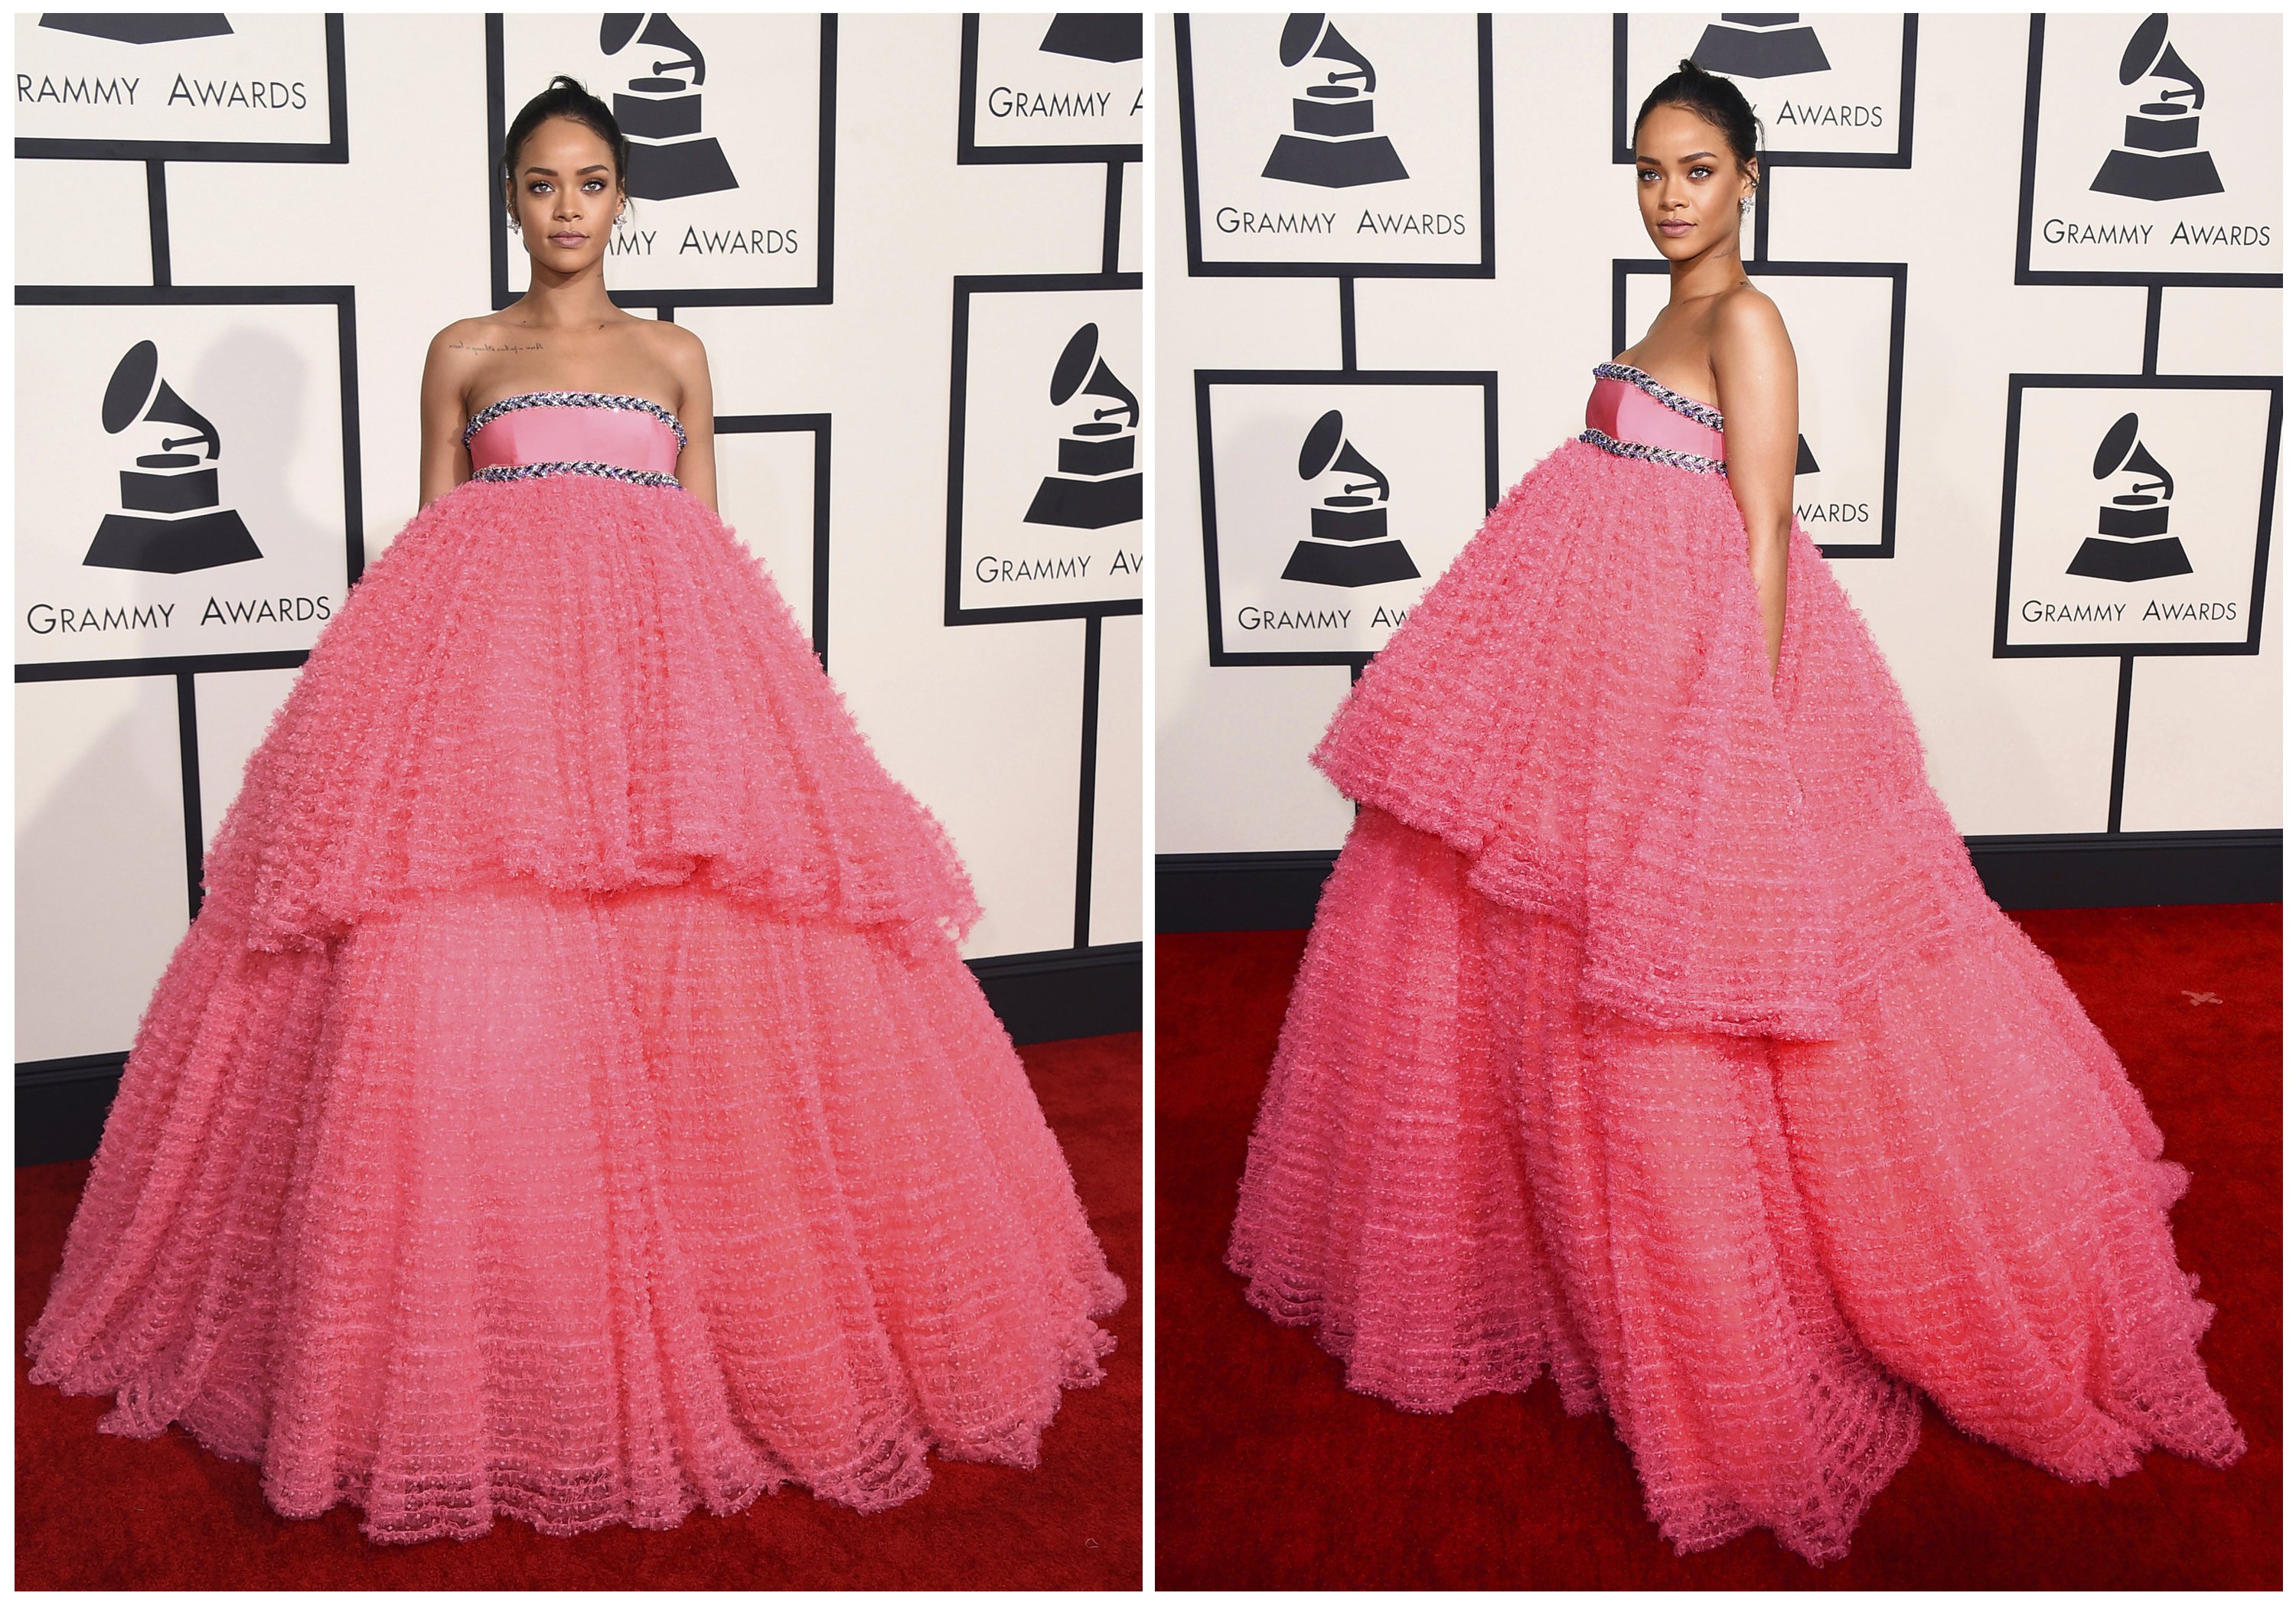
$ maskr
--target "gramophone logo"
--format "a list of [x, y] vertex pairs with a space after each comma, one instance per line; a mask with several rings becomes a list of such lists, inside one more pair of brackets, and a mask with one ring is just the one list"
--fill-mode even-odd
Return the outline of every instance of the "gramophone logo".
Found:
[[738, 184], [717, 140], [702, 132], [700, 86], [706, 78], [706, 63], [699, 46], [665, 13], [607, 13], [601, 19], [599, 48], [611, 57], [631, 45], [668, 55], [642, 58], [645, 70], [613, 94], [613, 114], [631, 145], [627, 192], [639, 199], [665, 200], [737, 189]]
[[2146, 78], [2161, 82], [2156, 95], [2125, 118], [2123, 145], [2109, 152], [2090, 186], [2091, 191], [2155, 201], [2223, 193], [2224, 187], [2210, 154], [2199, 147], [2199, 111], [2206, 100], [2204, 85], [2168, 41], [2168, 14], [2157, 12], [2144, 18], [2131, 35], [2119, 66], [2119, 84], [2127, 87]]
[[115, 368], [102, 401], [102, 422], [106, 433], [119, 435], [131, 427], [152, 426], [159, 451], [141, 453], [120, 476], [120, 511], [104, 515], [82, 565], [175, 575], [257, 559], [263, 556], [237, 512], [221, 506], [215, 463], [220, 455], [220, 438], [213, 424], [160, 378], [157, 346], [147, 339], [130, 348]]
[[1144, 49], [1143, 15], [1138, 12], [1093, 12], [1055, 14], [1039, 45], [1040, 52], [1112, 64], [1143, 60]]
[[[1324, 13], [1292, 13], [1287, 18], [1279, 40], [1279, 58], [1286, 69], [1309, 65], [1313, 76], [1292, 100], [1292, 131], [1279, 137], [1260, 176], [1332, 189], [1392, 182], [1410, 176], [1390, 140], [1374, 130], [1376, 73], [1370, 61], [1342, 37]], [[1316, 65], [1325, 61], [1341, 64], [1330, 70]]]
[[2127, 412], [2106, 430], [2092, 463], [2093, 477], [2103, 481], [2122, 474], [2132, 477], [2121, 491], [2098, 508], [2096, 533], [2084, 540], [2066, 573], [2121, 582], [2136, 582], [2194, 572], [2180, 540], [2169, 530], [2174, 479], [2138, 439], [2139, 416]]
[[1332, 586], [1355, 587], [1418, 578], [1420, 572], [1400, 540], [1389, 533], [1387, 513], [1391, 488], [1388, 479], [1346, 436], [1343, 414], [1336, 408], [1324, 413], [1308, 431], [1297, 463], [1300, 479], [1315, 483], [1323, 495], [1309, 509], [1309, 533], [1296, 544], [1282, 578]]
[[39, 20], [39, 27], [134, 45], [171, 42], [232, 34], [233, 29], [223, 13], [144, 12], [110, 13], [44, 13]]
[[1743, 78], [1759, 79], [1830, 70], [1831, 65], [1813, 28], [1800, 21], [1799, 13], [1721, 13], [1719, 22], [1708, 24], [1692, 54], [1693, 61], [1707, 70]]
[[[1137, 400], [1101, 356], [1099, 325], [1087, 322], [1071, 336], [1054, 367], [1049, 398], [1055, 407], [1082, 406], [1083, 414], [1059, 440], [1057, 471], [1043, 478], [1023, 521], [1080, 529], [1097, 529], [1143, 518], [1143, 480], [1136, 456], [1139, 409]], [[1094, 406], [1095, 397], [1113, 405]]]

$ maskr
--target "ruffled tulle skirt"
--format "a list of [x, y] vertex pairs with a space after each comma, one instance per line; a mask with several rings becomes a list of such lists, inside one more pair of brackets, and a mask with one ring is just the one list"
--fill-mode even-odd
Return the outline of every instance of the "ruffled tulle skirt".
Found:
[[33, 1381], [117, 1397], [105, 1430], [149, 1436], [179, 1422], [217, 1453], [260, 1463], [266, 1498], [291, 1517], [354, 1501], [376, 1540], [472, 1536], [505, 1514], [555, 1534], [619, 1523], [671, 1527], [698, 1505], [724, 1513], [788, 1482], [864, 1511], [899, 1503], [927, 1483], [927, 1454], [1029, 1466], [1063, 1389], [1094, 1383], [1112, 1339], [1093, 1321], [1123, 1299], [1012, 1047], [954, 946], [975, 910], [960, 866], [931, 817], [879, 768], [761, 569], [702, 504], [682, 492], [568, 475], [460, 488], [423, 511], [351, 593], [269, 729], [209, 856], [205, 901], [147, 1007], [49, 1299], [29, 1340]]
[[2212, 1310], [2177, 1264], [2167, 1212], [2187, 1184], [2121, 1066], [2048, 960], [1986, 895], [1926, 775], [1912, 720], [1864, 624], [1800, 526], [1792, 529], [1784, 646], [1772, 682], [1739, 513], [1724, 480], [1570, 442], [1526, 475], [1364, 676], [1316, 756], [1362, 810], [1323, 895], [1250, 1145], [1228, 1261], [1270, 1316], [1316, 1329], [1355, 1389], [1428, 1413], [1552, 1372], [1570, 1411], [1604, 1407], [1635, 1458], [1652, 1519], [1685, 1552], [1763, 1526], [1815, 1563], [1843, 1555], [1864, 1506], [1913, 1452], [1923, 1394], [1954, 1423], [2070, 1479], [2126, 1473], [2153, 1445], [2221, 1466], [2245, 1443], [2194, 1353]]

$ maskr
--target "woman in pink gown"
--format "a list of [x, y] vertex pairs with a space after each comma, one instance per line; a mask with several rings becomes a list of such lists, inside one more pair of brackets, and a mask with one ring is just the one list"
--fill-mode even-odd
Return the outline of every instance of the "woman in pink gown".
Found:
[[1736, 86], [1685, 63], [1646, 102], [1635, 131], [1642, 213], [1673, 279], [1639, 361], [1597, 364], [1584, 430], [1526, 473], [1365, 672], [1314, 757], [1361, 810], [1323, 895], [1251, 1142], [1227, 1259], [1269, 1316], [1315, 1328], [1352, 1388], [1423, 1413], [1554, 1374], [1568, 1410], [1605, 1408], [1636, 1462], [1650, 1516], [1683, 1553], [1761, 1527], [1815, 1564], [1844, 1555], [1862, 1510], [1913, 1452], [1923, 1394], [1955, 1424], [2068, 1479], [2107, 1480], [2156, 1446], [2222, 1467], [2245, 1442], [2194, 1352], [2212, 1310], [2177, 1265], [2167, 1213], [2187, 1183], [2121, 1066], [2048, 960], [1988, 897], [1926, 774], [1914, 721], [1866, 627], [1790, 508], [1796, 426], [1793, 354], [1774, 307], [1742, 278], [1736, 237], [1754, 182], [1755, 120]]
[[[881, 768], [764, 569], [715, 513], [706, 365], [691, 334], [613, 309], [599, 274], [627, 150], [604, 106], [563, 78], [523, 111], [506, 141], [505, 196], [534, 258], [533, 289], [514, 307], [442, 333], [426, 372], [425, 504], [353, 589], [272, 722], [204, 863], [204, 901], [144, 1012], [55, 1281], [28, 1342], [34, 1381], [117, 1397], [103, 1430], [149, 1437], [178, 1422], [217, 1454], [258, 1462], [271, 1505], [299, 1518], [350, 1500], [376, 1541], [474, 1536], [504, 1514], [557, 1535], [611, 1524], [673, 1527], [698, 1504], [724, 1514], [787, 1482], [863, 1511], [909, 1499], [928, 1483], [927, 1454], [1029, 1467], [1063, 1389], [1095, 1382], [1112, 1338], [1094, 1321], [1123, 1299], [1015, 1053], [955, 946], [977, 911], [960, 863], [931, 815]], [[629, 375], [596, 390], [514, 383], [516, 362], [532, 376]]]

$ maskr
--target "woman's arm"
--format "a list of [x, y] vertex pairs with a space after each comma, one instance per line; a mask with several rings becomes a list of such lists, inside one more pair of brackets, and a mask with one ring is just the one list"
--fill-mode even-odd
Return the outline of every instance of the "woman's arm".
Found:
[[1728, 481], [1747, 526], [1749, 559], [1759, 597], [1769, 661], [1775, 676], [1783, 639], [1788, 542], [1793, 512], [1792, 494], [1799, 441], [1798, 367], [1782, 317], [1769, 298], [1750, 289], [1726, 295], [1716, 310], [1711, 356], [1725, 424]]
[[675, 473], [681, 485], [717, 512], [718, 503], [714, 451], [714, 402], [705, 348], [698, 335], [676, 325], [662, 326], [673, 335], [667, 356], [682, 390], [676, 412], [686, 434], [686, 443], [678, 458]]
[[471, 472], [469, 455], [462, 441], [462, 430], [467, 421], [464, 402], [473, 355], [460, 322], [442, 329], [432, 340], [426, 356], [420, 388], [421, 440], [419, 460], [419, 506], [425, 506], [467, 479]]

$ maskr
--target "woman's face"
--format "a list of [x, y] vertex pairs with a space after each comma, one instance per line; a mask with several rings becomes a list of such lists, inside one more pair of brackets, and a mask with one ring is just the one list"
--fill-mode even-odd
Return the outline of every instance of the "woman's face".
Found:
[[1645, 228], [1662, 256], [1676, 261], [1689, 259], [1726, 240], [1734, 247], [1739, 236], [1741, 197], [1753, 193], [1753, 181], [1742, 171], [1719, 130], [1698, 114], [1679, 105], [1664, 104], [1652, 108], [1641, 124], [1635, 147], [1639, 207]]
[[592, 129], [570, 119], [554, 117], [543, 120], [526, 139], [512, 175], [512, 198], [526, 247], [537, 264], [569, 274], [595, 264], [607, 249], [615, 218], [624, 198], [609, 144]]

